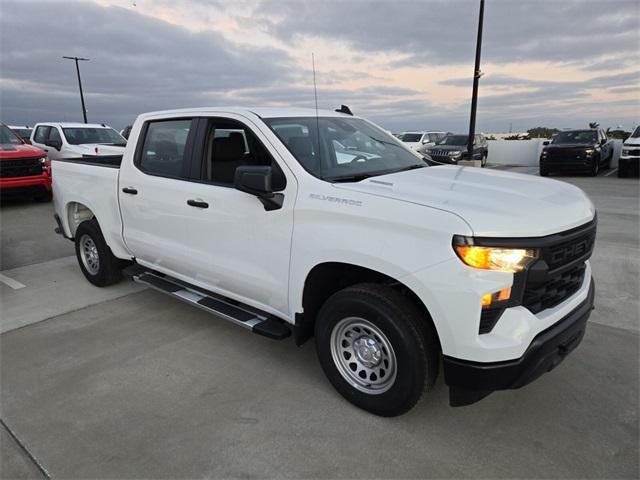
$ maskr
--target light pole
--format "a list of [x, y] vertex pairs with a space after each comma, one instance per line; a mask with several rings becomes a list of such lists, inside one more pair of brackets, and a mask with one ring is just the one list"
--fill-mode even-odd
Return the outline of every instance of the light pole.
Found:
[[484, 0], [480, 0], [480, 6], [476, 50], [472, 99], [470, 119], [469, 134], [467, 145], [467, 152], [469, 161], [473, 159], [473, 148], [475, 132], [478, 88], [479, 80], [482, 75], [480, 68], [481, 51], [483, 24]]
[[79, 68], [78, 61], [89, 61], [89, 58], [83, 58], [75, 56], [74, 57], [68, 56], [64, 56], [61, 58], [65, 59], [74, 60], [76, 68], [79, 87], [81, 101], [84, 123], [88, 123], [87, 120], [86, 109], [84, 99], [82, 86]]

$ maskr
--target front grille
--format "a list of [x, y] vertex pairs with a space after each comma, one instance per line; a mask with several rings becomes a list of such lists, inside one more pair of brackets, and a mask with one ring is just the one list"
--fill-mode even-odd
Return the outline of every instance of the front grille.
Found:
[[529, 268], [523, 294], [522, 305], [534, 313], [556, 306], [572, 296], [580, 287], [584, 281], [585, 269], [585, 262], [591, 255], [595, 244], [596, 230], [596, 221], [557, 235], [553, 235], [550, 240], [540, 247], [540, 260]]
[[628, 149], [630, 150], [624, 149], [626, 150], [625, 154], [631, 156], [640, 156], [640, 149]]
[[0, 178], [35, 176], [42, 174], [42, 165], [40, 162], [39, 158], [23, 158], [25, 159], [5, 160], [0, 160]]
[[534, 314], [546, 309], [554, 307], [570, 297], [579, 289], [583, 282], [586, 268], [585, 263], [581, 262], [580, 264], [565, 272], [550, 276], [543, 284], [539, 285], [528, 283], [524, 293], [522, 305], [528, 309]]

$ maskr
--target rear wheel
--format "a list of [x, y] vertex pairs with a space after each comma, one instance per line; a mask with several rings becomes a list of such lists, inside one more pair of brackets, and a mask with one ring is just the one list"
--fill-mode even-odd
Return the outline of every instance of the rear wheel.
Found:
[[328, 299], [320, 310], [315, 327], [316, 346], [321, 365], [329, 380], [340, 394], [355, 405], [377, 415], [394, 416], [407, 412], [418, 402], [424, 390], [432, 386], [437, 375], [438, 357], [438, 347], [434, 329], [410, 300], [388, 287], [376, 284], [361, 284], [341, 290]]
[[46, 191], [42, 193], [39, 193], [33, 197], [36, 202], [45, 203], [50, 202], [52, 199], [52, 192], [50, 191]]
[[618, 170], [618, 176], [619, 178], [623, 178], [627, 177], [627, 172], [626, 165], [623, 163], [619, 163]]
[[81, 269], [88, 281], [97, 286], [103, 287], [117, 283], [122, 277], [121, 270], [124, 262], [115, 257], [106, 243], [96, 220], [83, 221], [77, 228], [75, 235], [75, 245], [76, 255]]

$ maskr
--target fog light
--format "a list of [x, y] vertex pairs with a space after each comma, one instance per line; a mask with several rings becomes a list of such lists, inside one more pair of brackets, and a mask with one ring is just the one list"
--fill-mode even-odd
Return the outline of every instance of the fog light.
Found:
[[497, 303], [506, 301], [510, 299], [511, 295], [511, 287], [507, 287], [497, 292], [483, 295], [481, 302], [482, 308], [488, 308], [495, 305]]

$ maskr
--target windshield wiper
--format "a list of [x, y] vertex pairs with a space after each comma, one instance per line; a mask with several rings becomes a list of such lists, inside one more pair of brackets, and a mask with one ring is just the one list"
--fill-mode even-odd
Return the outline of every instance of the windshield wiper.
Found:
[[420, 168], [424, 168], [428, 166], [425, 164], [415, 164], [397, 169], [392, 169], [348, 175], [332, 177], [326, 177], [323, 179], [332, 182], [358, 182], [371, 177], [391, 174], [415, 169]]

